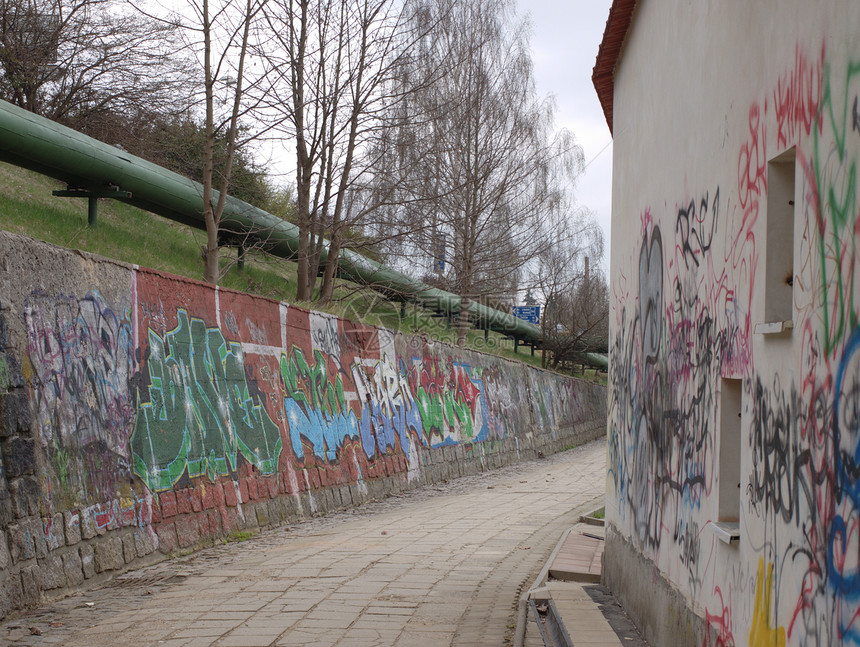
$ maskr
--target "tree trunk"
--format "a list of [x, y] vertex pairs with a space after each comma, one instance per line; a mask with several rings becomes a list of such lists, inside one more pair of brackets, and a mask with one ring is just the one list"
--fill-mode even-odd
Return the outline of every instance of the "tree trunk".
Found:
[[329, 303], [333, 296], [334, 286], [338, 264], [338, 258], [341, 250], [342, 242], [342, 235], [339, 229], [333, 232], [328, 251], [328, 257], [325, 267], [319, 300], [320, 304], [325, 305]]
[[218, 215], [215, 211], [212, 201], [214, 160], [214, 142], [215, 138], [213, 97], [214, 83], [211, 61], [212, 52], [211, 35], [211, 27], [208, 0], [203, 1], [204, 62], [205, 106], [206, 113], [205, 134], [203, 157], [203, 214], [206, 227], [207, 239], [203, 254], [204, 266], [204, 281], [213, 284], [217, 284], [219, 276], [218, 241]]

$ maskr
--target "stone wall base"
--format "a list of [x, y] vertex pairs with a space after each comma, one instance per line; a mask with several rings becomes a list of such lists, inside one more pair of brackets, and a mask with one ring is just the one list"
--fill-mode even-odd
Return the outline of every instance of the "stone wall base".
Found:
[[[282, 525], [391, 496], [410, 489], [488, 471], [553, 454], [605, 436], [605, 420], [599, 419], [551, 432], [538, 432], [496, 441], [418, 449], [418, 465], [411, 465], [409, 471], [392, 469], [384, 476], [365, 479], [358, 483], [320, 487], [293, 495], [278, 495], [266, 499], [260, 492], [255, 499], [213, 506], [177, 505], [166, 506], [162, 501], [157, 509], [165, 513], [169, 506], [173, 512], [170, 516], [154, 515], [152, 525], [87, 530], [76, 515], [57, 514], [55, 519], [45, 520], [36, 512], [0, 531], [0, 619], [107, 581], [115, 576], [174, 556], [187, 554], [230, 539], [245, 533]], [[171, 500], [185, 498], [182, 493], [169, 491], [163, 495]], [[187, 498], [195, 500], [196, 489], [188, 489]], [[13, 560], [5, 549], [7, 542], [12, 546]]]

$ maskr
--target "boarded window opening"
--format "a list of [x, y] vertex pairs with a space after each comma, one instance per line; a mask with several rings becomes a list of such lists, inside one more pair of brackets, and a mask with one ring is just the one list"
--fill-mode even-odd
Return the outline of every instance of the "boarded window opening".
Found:
[[738, 522], [740, 506], [741, 421], [742, 411], [742, 379], [723, 378], [721, 382], [720, 401], [720, 418], [719, 427], [720, 435], [719, 458], [719, 492], [718, 521]]
[[791, 322], [793, 318], [794, 246], [796, 154], [795, 148], [791, 148], [769, 162], [767, 179], [766, 250], [765, 323]]

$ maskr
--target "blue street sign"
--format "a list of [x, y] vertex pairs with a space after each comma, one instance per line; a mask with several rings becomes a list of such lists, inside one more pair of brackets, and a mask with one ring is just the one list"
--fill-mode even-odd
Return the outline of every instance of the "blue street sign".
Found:
[[512, 314], [521, 319], [530, 323], [539, 324], [540, 314], [540, 305], [531, 305], [529, 306], [514, 306], [512, 309]]

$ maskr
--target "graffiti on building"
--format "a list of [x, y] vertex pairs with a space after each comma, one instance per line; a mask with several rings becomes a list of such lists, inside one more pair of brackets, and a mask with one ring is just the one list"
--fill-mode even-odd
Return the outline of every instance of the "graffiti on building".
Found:
[[771, 625], [771, 618], [774, 614], [772, 610], [774, 606], [773, 601], [774, 597], [773, 564], [768, 564], [766, 573], [763, 559], [759, 558], [753, 617], [749, 640], [750, 647], [785, 647], [785, 628]]
[[645, 238], [642, 243], [639, 256], [639, 303], [642, 326], [642, 350], [645, 361], [652, 363], [657, 360], [662, 339], [663, 311], [663, 258], [662, 239], [659, 227], [654, 227], [651, 233], [650, 242]]
[[[610, 383], [609, 469], [620, 522], [648, 555], [673, 574], [684, 573], [681, 586], [700, 604], [711, 631], [707, 644], [733, 644], [736, 633], [749, 631], [749, 645], [860, 644], [860, 567], [857, 562], [860, 515], [860, 326], [857, 277], [860, 266], [857, 162], [860, 148], [854, 105], [860, 105], [860, 62], [830, 60], [824, 48], [810, 55], [801, 46], [771, 90], [749, 103], [737, 157], [737, 194], [716, 187], [691, 198], [676, 196], [675, 208], [643, 210], [642, 229], [613, 289]], [[796, 161], [793, 331], [782, 340], [759, 336], [756, 349], [768, 357], [753, 362], [754, 311], [762, 307], [755, 280], [764, 266], [755, 237], [765, 232], [768, 160], [793, 147]], [[724, 573], [714, 566], [717, 553], [707, 527], [717, 516], [720, 384], [723, 377], [743, 380], [741, 536], [759, 561], [758, 571]]]

